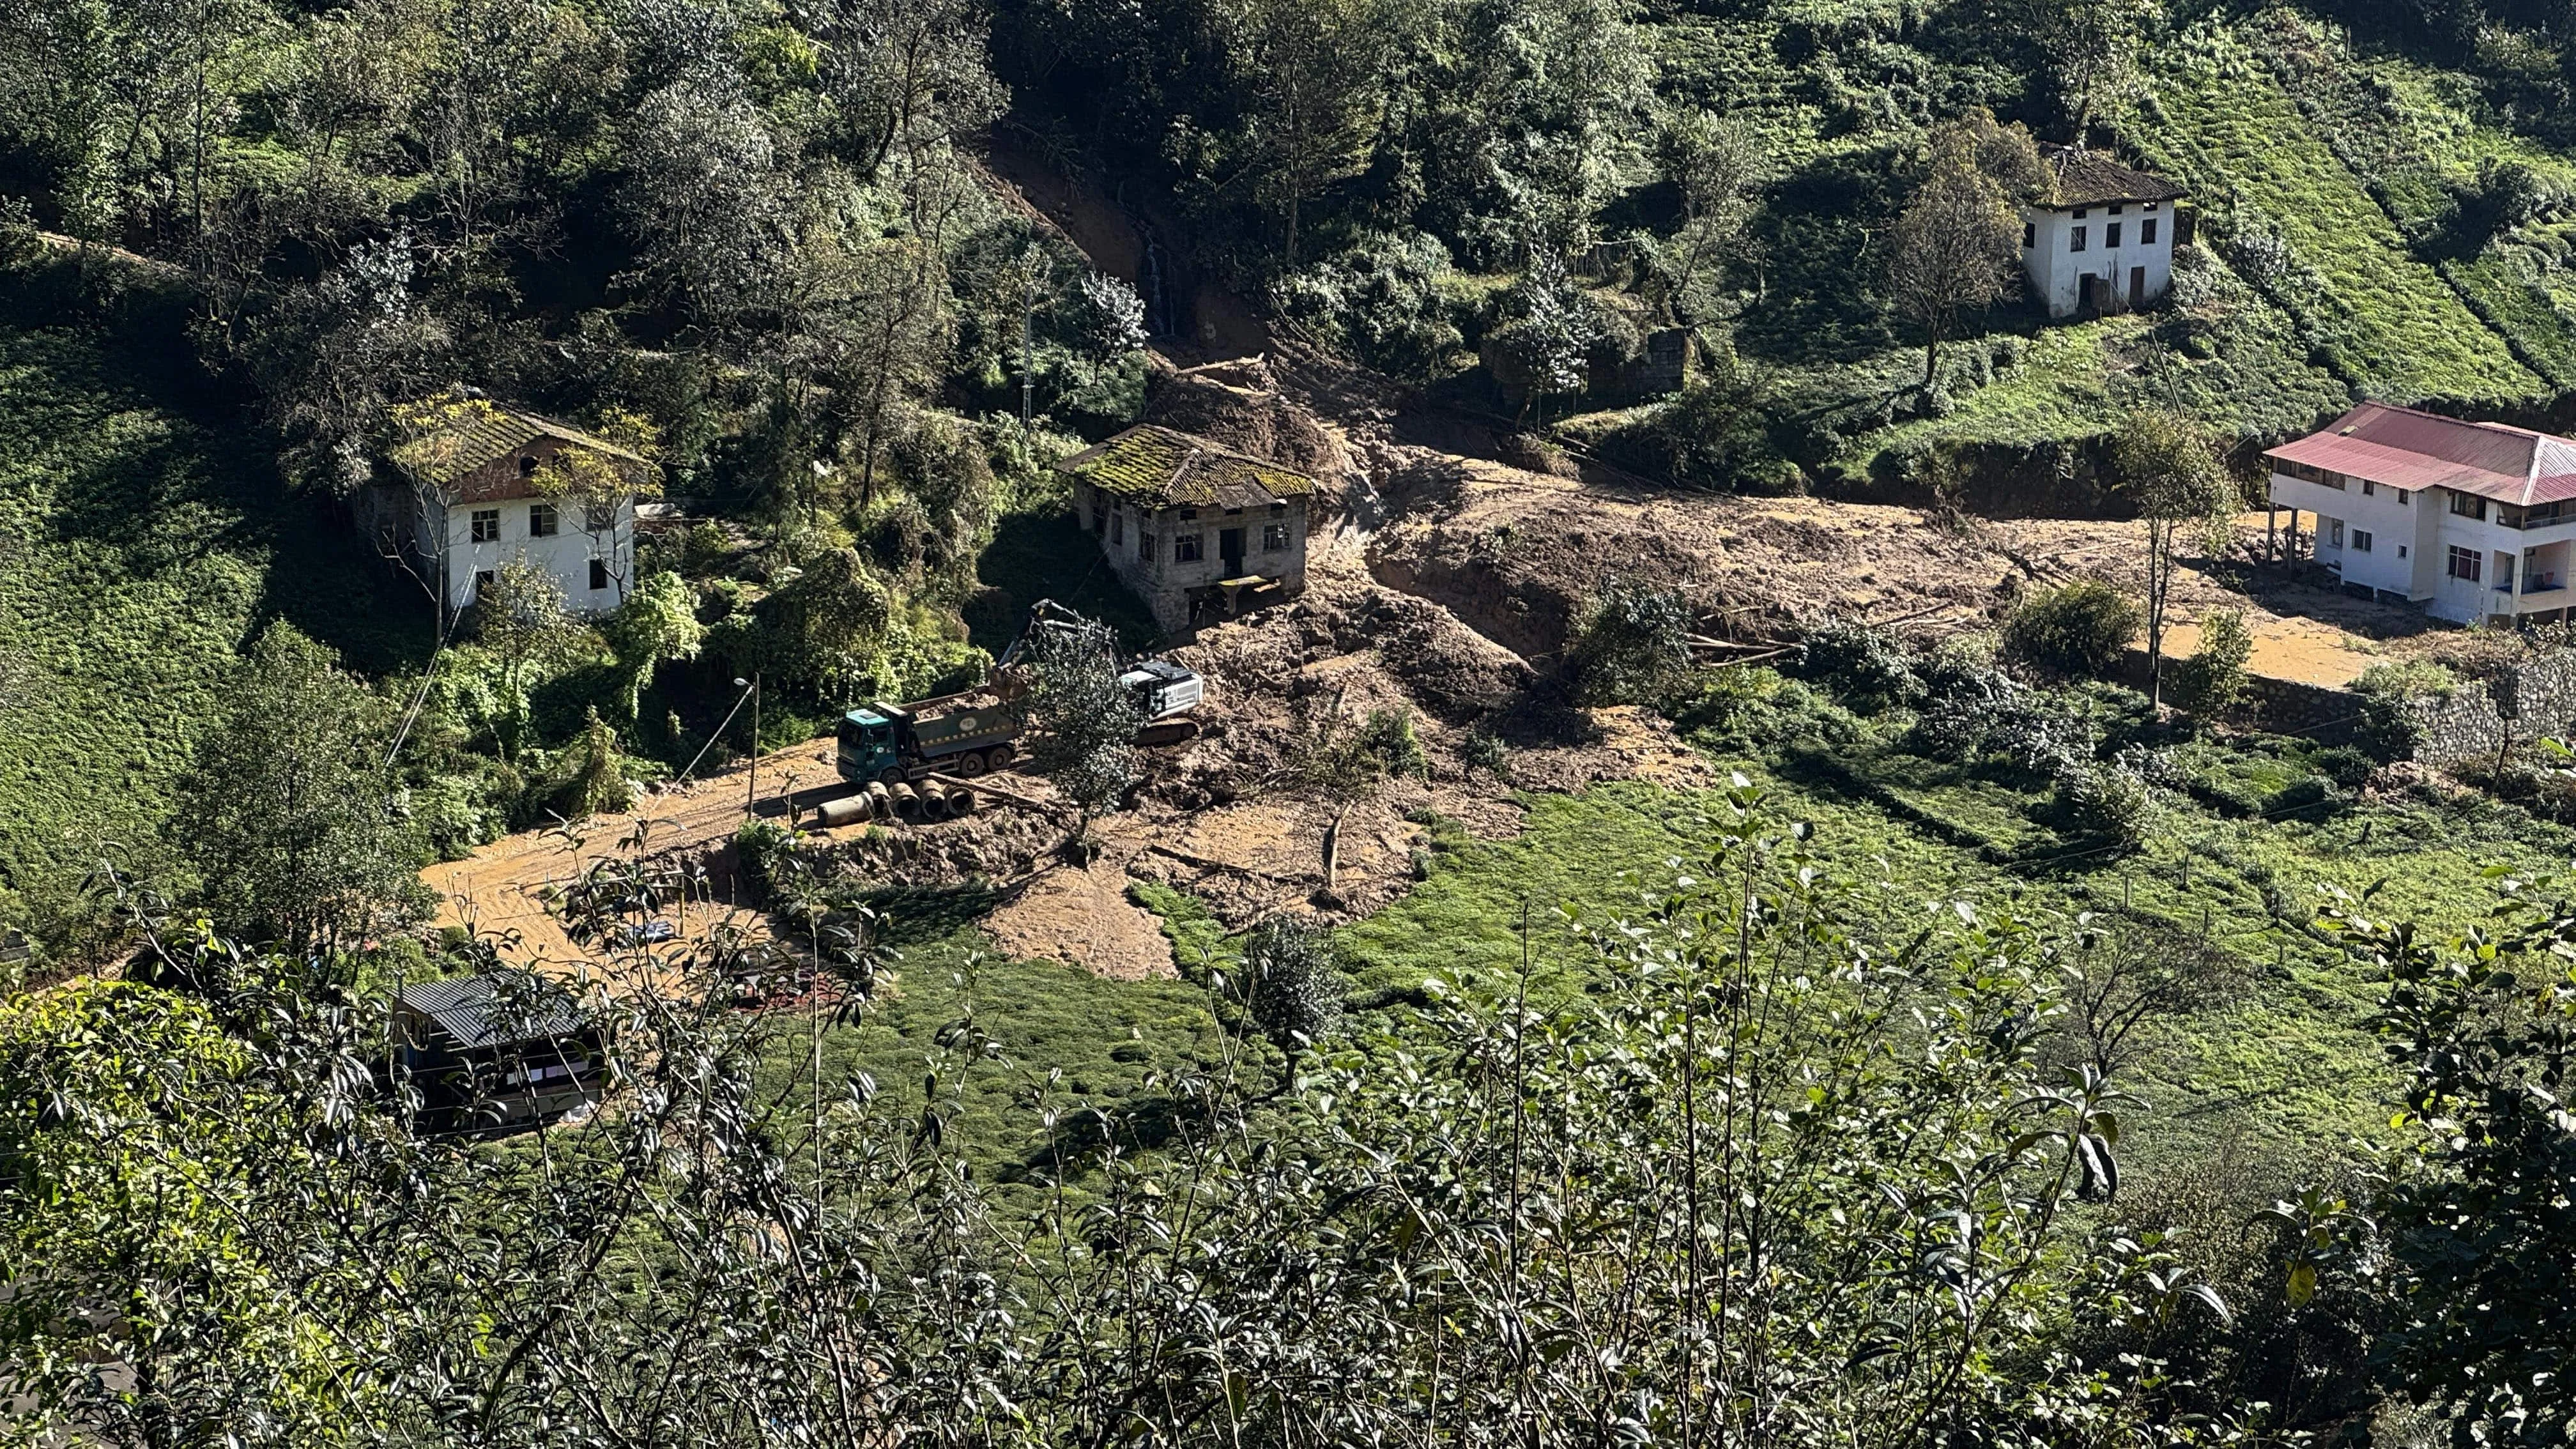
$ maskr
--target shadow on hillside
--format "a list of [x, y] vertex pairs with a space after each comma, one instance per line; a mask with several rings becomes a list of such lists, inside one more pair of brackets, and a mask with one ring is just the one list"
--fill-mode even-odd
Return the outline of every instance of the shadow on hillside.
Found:
[[1067, 512], [1013, 514], [1003, 519], [978, 564], [978, 580], [990, 591], [971, 601], [965, 613], [972, 642], [999, 656], [1022, 631], [1030, 605], [1049, 598], [1116, 629], [1123, 649], [1138, 650], [1151, 646], [1161, 634], [1142, 602], [1126, 589], [1104, 557], [1102, 545]]
[[[427, 595], [379, 561], [329, 504], [292, 494], [276, 467], [274, 443], [252, 414], [253, 399], [201, 365], [187, 336], [188, 298], [176, 290], [117, 281], [65, 260], [0, 280], [0, 344], [24, 371], [13, 384], [10, 406], [20, 445], [48, 463], [50, 494], [43, 505], [45, 532], [61, 543], [112, 551], [111, 575], [148, 578], [182, 565], [230, 554], [259, 573], [245, 638], [279, 618], [338, 651], [347, 665], [374, 675], [423, 664], [430, 655], [434, 625]], [[208, 598], [207, 609], [226, 609], [230, 601]]]

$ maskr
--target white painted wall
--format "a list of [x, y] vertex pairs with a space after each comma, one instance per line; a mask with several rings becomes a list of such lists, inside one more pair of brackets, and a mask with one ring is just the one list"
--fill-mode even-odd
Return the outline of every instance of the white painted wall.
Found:
[[[2525, 591], [2535, 564], [2545, 576], [2561, 554], [2547, 546], [2576, 538], [2576, 517], [2544, 528], [2514, 529], [2499, 524], [2496, 504], [2489, 502], [2484, 520], [2451, 513], [2451, 490], [2432, 487], [2409, 493], [2347, 477], [2342, 489], [2274, 472], [2268, 493], [2273, 504], [2316, 513], [2315, 560], [2337, 568], [2344, 583], [2385, 591], [2422, 604], [2429, 615], [2454, 622], [2474, 622], [2489, 615], [2549, 613], [2576, 603], [2576, 588], [2534, 594]], [[2482, 561], [2476, 582], [2449, 576], [2449, 551], [2454, 545], [2476, 550]], [[2512, 555], [2512, 591], [2498, 589], [2498, 555]], [[2358, 532], [2371, 534], [2370, 550], [2356, 547]], [[2562, 584], [2576, 584], [2561, 568]]]
[[[424, 489], [417, 533], [430, 576], [442, 576], [449, 609], [463, 610], [475, 603], [478, 573], [497, 570], [506, 562], [529, 562], [545, 568], [562, 588], [568, 608], [577, 613], [597, 613], [618, 607], [632, 583], [636, 512], [631, 502], [621, 507], [614, 527], [595, 536], [583, 526], [580, 505], [569, 500], [552, 500], [558, 515], [558, 533], [538, 538], [530, 534], [530, 507], [551, 500], [523, 498], [486, 503], [445, 505]], [[472, 540], [473, 515], [482, 509], [499, 512], [499, 539], [479, 544]], [[589, 563], [596, 556], [608, 561], [606, 588], [593, 589]]]
[[[2151, 302], [2163, 296], [2170, 286], [2175, 215], [2173, 202], [2130, 203], [2074, 209], [2024, 208], [2027, 243], [2022, 251], [2025, 270], [2051, 317], [2071, 317], [2082, 308], [2084, 275], [2112, 278], [2122, 307], [2130, 303], [2134, 269], [2144, 268], [2142, 302]], [[2154, 240], [2143, 240], [2146, 224], [2153, 222]], [[2085, 243], [2082, 251], [2074, 250], [2079, 230]], [[2116, 226], [2118, 242], [2110, 240]]]

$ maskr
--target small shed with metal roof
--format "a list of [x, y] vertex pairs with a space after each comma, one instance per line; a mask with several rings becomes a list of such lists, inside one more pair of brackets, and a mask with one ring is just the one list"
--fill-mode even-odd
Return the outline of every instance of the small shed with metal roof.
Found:
[[2168, 179], [2126, 165], [2110, 154], [2077, 145], [2040, 147], [2041, 158], [2052, 179], [2052, 196], [2024, 205], [2023, 267], [2052, 317], [2104, 314], [2145, 307], [2169, 291], [2175, 247], [2190, 243], [2193, 234], [2186, 190]]
[[399, 1064], [421, 1096], [425, 1128], [434, 1131], [503, 1131], [550, 1122], [597, 1100], [602, 1072], [601, 1039], [595, 1023], [562, 984], [528, 971], [510, 969], [404, 985], [397, 993], [393, 1022]]
[[1305, 473], [1166, 426], [1136, 426], [1055, 465], [1070, 483], [1076, 516], [1095, 539], [1109, 565], [1149, 606], [1164, 629], [1178, 632], [1294, 597], [1303, 591], [1314, 480]]

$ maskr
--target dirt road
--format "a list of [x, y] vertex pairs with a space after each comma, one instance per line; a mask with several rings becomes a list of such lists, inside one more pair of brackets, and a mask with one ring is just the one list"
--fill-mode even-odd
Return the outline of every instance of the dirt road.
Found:
[[[569, 827], [511, 835], [461, 860], [430, 866], [420, 874], [443, 902], [438, 922], [517, 938], [508, 950], [515, 960], [534, 966], [574, 967], [585, 961], [585, 953], [568, 938], [545, 904], [545, 890], [569, 881], [594, 862], [641, 850], [651, 853], [711, 847], [730, 839], [745, 818], [750, 767], [746, 765], [671, 789], [642, 795], [631, 813], [590, 818]], [[760, 813], [783, 816], [791, 800], [801, 807], [821, 795], [837, 792], [832, 740], [824, 739], [773, 753], [759, 762]], [[710, 884], [719, 903], [733, 898], [733, 882], [720, 872]], [[684, 922], [687, 936], [701, 935], [710, 915], [698, 909]]]

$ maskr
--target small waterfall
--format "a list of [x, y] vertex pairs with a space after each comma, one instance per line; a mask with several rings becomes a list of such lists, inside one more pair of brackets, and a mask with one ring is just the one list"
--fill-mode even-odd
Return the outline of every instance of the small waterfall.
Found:
[[1147, 331], [1154, 336], [1170, 336], [1175, 330], [1166, 284], [1162, 250], [1152, 228], [1138, 224], [1143, 241], [1143, 260], [1140, 268], [1139, 287], [1145, 305]]

